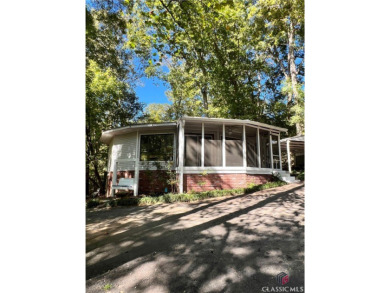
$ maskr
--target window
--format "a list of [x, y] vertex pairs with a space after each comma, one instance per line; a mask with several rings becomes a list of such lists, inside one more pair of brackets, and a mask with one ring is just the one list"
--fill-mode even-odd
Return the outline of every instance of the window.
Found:
[[141, 135], [140, 152], [140, 161], [173, 161], [173, 146], [174, 134], [154, 134], [152, 135]]

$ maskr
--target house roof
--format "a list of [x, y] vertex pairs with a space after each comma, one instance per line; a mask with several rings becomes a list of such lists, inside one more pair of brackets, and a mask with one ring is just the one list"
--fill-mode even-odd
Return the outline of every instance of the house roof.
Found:
[[114, 136], [141, 130], [149, 130], [152, 128], [157, 128], [160, 130], [171, 129], [176, 126], [183, 121], [218, 123], [236, 124], [245, 125], [250, 125], [264, 129], [272, 131], [273, 130], [279, 132], [287, 132], [287, 129], [285, 128], [278, 127], [267, 124], [249, 120], [234, 119], [216, 118], [200, 117], [196, 117], [184, 116], [176, 122], [157, 123], [143, 124], [136, 124], [124, 127], [108, 130], [103, 132], [100, 141], [104, 143], [109, 144], [111, 140]]
[[304, 135], [301, 135], [292, 137], [285, 138], [280, 140], [281, 144], [283, 142], [287, 142], [288, 140], [291, 141], [299, 142], [303, 142], [305, 141], [305, 137]]
[[114, 136], [142, 130], [149, 130], [152, 128], [157, 128], [160, 130], [171, 129], [177, 126], [177, 122], [168, 122], [164, 123], [154, 123], [138, 124], [134, 124], [129, 126], [108, 130], [103, 132], [101, 138], [100, 136], [100, 141], [104, 143], [109, 144], [111, 140]]
[[293, 152], [297, 152], [304, 151], [305, 141], [305, 137], [304, 135], [301, 135], [292, 137], [285, 138], [280, 140], [281, 149], [284, 151], [288, 150], [287, 149], [287, 141], [289, 141], [290, 146], [290, 151]]
[[263, 129], [275, 130], [279, 132], [287, 132], [287, 129], [267, 124], [249, 120], [235, 119], [216, 118], [200, 117], [185, 116], [181, 118], [179, 120], [191, 121], [208, 122], [214, 123], [212, 122], [218, 123], [218, 122], [234, 124], [239, 124], [252, 125], [258, 127], [265, 128]]

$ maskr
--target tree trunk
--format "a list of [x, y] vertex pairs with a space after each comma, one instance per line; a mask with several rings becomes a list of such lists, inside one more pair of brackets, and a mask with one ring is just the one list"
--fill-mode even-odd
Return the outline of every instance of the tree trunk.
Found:
[[298, 96], [298, 92], [297, 87], [298, 82], [297, 81], [297, 73], [295, 61], [295, 51], [294, 53], [295, 45], [295, 29], [292, 20], [290, 20], [290, 25], [288, 43], [289, 44], [288, 59], [290, 71], [290, 76], [294, 98], [295, 100]]
[[96, 160], [93, 161], [93, 162], [95, 178], [96, 178], [98, 185], [100, 189], [100, 191], [103, 191], [105, 187], [104, 184], [103, 180], [102, 180], [100, 175], [99, 172], [98, 168], [98, 164]]
[[[288, 34], [288, 46], [289, 44], [288, 58], [289, 70], [292, 88], [292, 98], [289, 93], [289, 100], [294, 104], [298, 103], [297, 98], [298, 100], [298, 95], [299, 95], [297, 87], [298, 83], [297, 78], [297, 71], [295, 61], [295, 51], [294, 53], [295, 45], [295, 29], [294, 24], [292, 19], [290, 19], [290, 22]], [[296, 123], [296, 129], [297, 135], [301, 135], [303, 133], [303, 129], [299, 123]]]
[[89, 172], [90, 172], [88, 163], [87, 162], [86, 169], [86, 196], [89, 196], [90, 195], [89, 186]]
[[[209, 109], [208, 108], [208, 97], [207, 90], [206, 86], [203, 86], [201, 89], [201, 91], [203, 99], [203, 104], [206, 111]], [[208, 116], [207, 112], [206, 112], [206, 116]]]

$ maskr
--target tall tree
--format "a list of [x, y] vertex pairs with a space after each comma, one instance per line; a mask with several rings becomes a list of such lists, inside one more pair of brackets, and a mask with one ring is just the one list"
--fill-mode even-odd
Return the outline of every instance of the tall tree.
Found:
[[132, 122], [142, 108], [131, 86], [137, 77], [131, 63], [132, 53], [124, 47], [126, 40], [126, 18], [125, 7], [121, 1], [90, 1], [86, 11], [86, 194], [89, 195], [92, 191], [99, 188], [101, 193], [105, 188], [104, 171], [107, 160], [107, 147], [98, 141], [103, 130], [126, 125]]
[[[135, 32], [129, 36], [129, 44], [144, 57], [148, 60], [148, 72], [165, 76], [171, 86], [172, 101], [178, 115], [183, 115], [184, 96], [188, 97], [187, 104], [192, 110], [198, 101], [202, 101], [201, 114], [215, 117], [244, 118], [265, 122], [277, 123], [281, 126], [290, 128], [294, 122], [294, 132], [302, 133], [302, 125], [296, 123], [297, 117], [303, 112], [297, 100], [305, 100], [298, 94], [302, 94], [304, 69], [303, 56], [303, 0], [267, 0], [255, 2], [236, 0], [185, 1], [173, 0], [140, 0], [132, 15], [132, 27]], [[171, 64], [168, 75], [158, 68], [164, 65], [164, 60]], [[192, 93], [184, 85], [191, 85]]]

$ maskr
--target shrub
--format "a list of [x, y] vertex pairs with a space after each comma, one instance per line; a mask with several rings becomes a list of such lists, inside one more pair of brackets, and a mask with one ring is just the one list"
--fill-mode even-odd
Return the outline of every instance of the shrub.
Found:
[[201, 200], [209, 198], [214, 198], [226, 196], [230, 196], [248, 193], [276, 187], [284, 185], [288, 183], [281, 181], [273, 181], [261, 185], [249, 184], [247, 188], [240, 188], [224, 190], [215, 190], [199, 192], [190, 191], [189, 193], [176, 194], [172, 193], [168, 193], [163, 195], [157, 196], [145, 196], [138, 198], [133, 197], [121, 198], [117, 200], [112, 200], [109, 202], [110, 206], [123, 206], [140, 205], [138, 206], [147, 205], [151, 205], [164, 203], [185, 202], [189, 202]]
[[86, 207], [89, 208], [93, 208], [97, 206], [101, 203], [99, 199], [92, 199], [88, 201], [87, 200]]
[[111, 207], [113, 207], [117, 206], [117, 200], [113, 199], [109, 200], [108, 205]]
[[138, 205], [138, 204], [140, 200], [140, 198], [137, 198], [133, 197], [129, 198], [123, 197], [125, 198], [121, 198], [116, 201], [117, 205], [121, 206], [125, 206]]
[[302, 181], [306, 180], [303, 178], [305, 178], [304, 173], [304, 172], [303, 170], [299, 175], [298, 173], [297, 179], [301, 180]]

